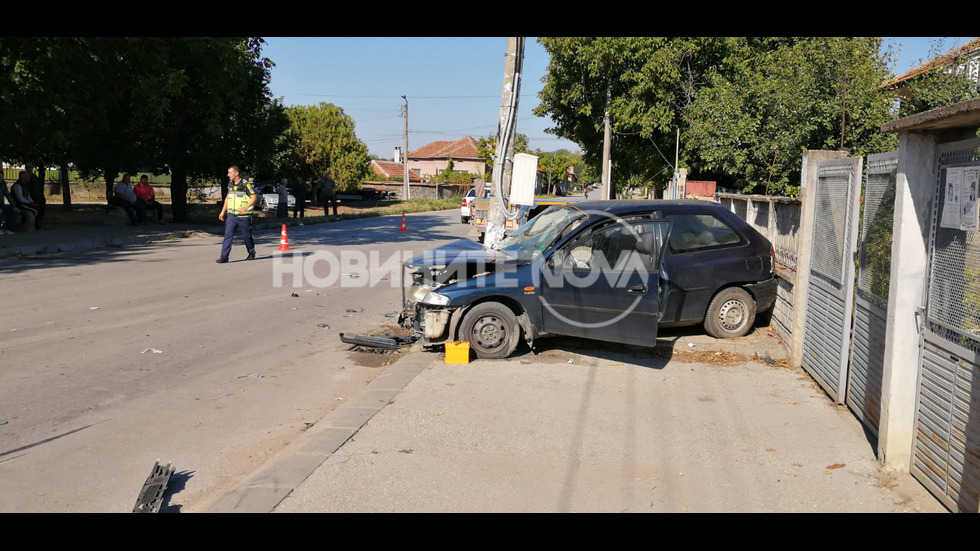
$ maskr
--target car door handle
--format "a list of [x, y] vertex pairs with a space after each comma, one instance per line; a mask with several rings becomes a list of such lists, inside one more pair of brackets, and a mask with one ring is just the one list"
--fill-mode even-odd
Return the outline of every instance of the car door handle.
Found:
[[643, 284], [638, 284], [640, 285], [635, 285], [631, 287], [627, 290], [628, 294], [635, 295], [642, 295], [647, 293], [648, 289], [647, 285]]

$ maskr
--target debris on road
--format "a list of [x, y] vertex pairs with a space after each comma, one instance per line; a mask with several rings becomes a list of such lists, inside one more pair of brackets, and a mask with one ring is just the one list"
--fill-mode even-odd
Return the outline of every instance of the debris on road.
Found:
[[161, 467], [158, 459], [154, 465], [140, 492], [133, 510], [134, 513], [156, 513], [160, 511], [163, 501], [163, 497], [169, 483], [171, 476], [175, 473], [175, 469], [169, 461], [166, 467]]
[[352, 337], [345, 337], [343, 332], [338, 334], [343, 343], [374, 348], [379, 348], [387, 350], [397, 350], [403, 344], [411, 344], [415, 340], [411, 337], [396, 335], [370, 336], [372, 335], [359, 335]]

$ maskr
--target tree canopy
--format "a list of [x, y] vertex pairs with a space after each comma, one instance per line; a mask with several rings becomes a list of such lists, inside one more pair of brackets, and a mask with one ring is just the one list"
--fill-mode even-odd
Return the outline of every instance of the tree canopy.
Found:
[[322, 102], [314, 106], [294, 106], [287, 109], [290, 126], [288, 147], [293, 153], [293, 166], [298, 173], [311, 180], [323, 177], [325, 173], [330, 172], [340, 191], [351, 192], [358, 190], [363, 179], [368, 177], [370, 160], [366, 145], [356, 137], [354, 121], [341, 108], [329, 103]]
[[768, 186], [773, 194], [792, 192], [799, 179], [799, 160], [802, 150], [842, 147], [857, 155], [889, 149], [895, 137], [880, 135], [879, 126], [889, 119], [889, 99], [879, 90], [887, 71], [876, 38], [804, 37], [560, 37], [538, 39], [549, 53], [550, 62], [536, 115], [552, 117], [555, 134], [579, 144], [589, 165], [598, 166], [602, 154], [603, 116], [608, 108], [612, 127], [613, 182], [667, 181], [672, 173], [678, 128], [680, 135], [679, 161], [701, 179], [716, 179], [721, 186], [761, 192]]
[[108, 186], [119, 171], [145, 170], [172, 175], [172, 196], [175, 220], [185, 219], [188, 178], [222, 177], [229, 164], [238, 164], [250, 171], [263, 170], [262, 159], [273, 159], [276, 141], [286, 127], [282, 107], [272, 97], [268, 87], [272, 62], [261, 56], [262, 39], [250, 37], [185, 38], [153, 37], [141, 38], [0, 38], [0, 105], [5, 115], [0, 121], [0, 157], [8, 161], [44, 164], [70, 163], [89, 173], [104, 173]]
[[[493, 170], [494, 162], [494, 156], [496, 155], [497, 139], [497, 134], [492, 134], [485, 137], [481, 137], [478, 142], [478, 152], [480, 157], [486, 160], [486, 173], [482, 175], [485, 180], [490, 181]], [[521, 133], [516, 133], [514, 141], [514, 153], [528, 153], [528, 139], [526, 135]]]

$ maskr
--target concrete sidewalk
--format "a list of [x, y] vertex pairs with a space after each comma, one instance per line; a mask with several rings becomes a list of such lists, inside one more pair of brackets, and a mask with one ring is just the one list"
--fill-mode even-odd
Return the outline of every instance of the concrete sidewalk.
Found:
[[945, 508], [908, 474], [883, 472], [875, 458], [873, 442], [849, 410], [834, 405], [803, 371], [766, 359], [783, 358], [781, 343], [764, 329], [742, 339], [719, 341], [702, 335], [668, 334], [655, 350], [619, 347], [595, 342], [554, 339], [537, 353], [495, 361], [479, 360], [466, 365], [445, 365], [439, 352], [410, 352], [341, 409], [330, 414], [209, 510], [218, 512], [946, 512]]

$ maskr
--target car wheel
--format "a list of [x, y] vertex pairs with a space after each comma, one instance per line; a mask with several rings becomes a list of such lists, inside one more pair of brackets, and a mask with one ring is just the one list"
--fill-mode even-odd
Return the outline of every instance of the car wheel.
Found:
[[705, 331], [714, 338], [730, 338], [744, 336], [752, 329], [755, 319], [755, 302], [749, 293], [739, 287], [725, 288], [714, 297], [708, 307], [704, 322]]
[[485, 359], [500, 359], [508, 357], [516, 348], [519, 342], [520, 328], [516, 315], [507, 307], [502, 304], [493, 302], [480, 303], [469, 310], [462, 321], [460, 332], [460, 339], [468, 342], [478, 358]]
[[465, 216], [461, 216], [461, 223], [466, 224], [469, 222], [469, 218]]

